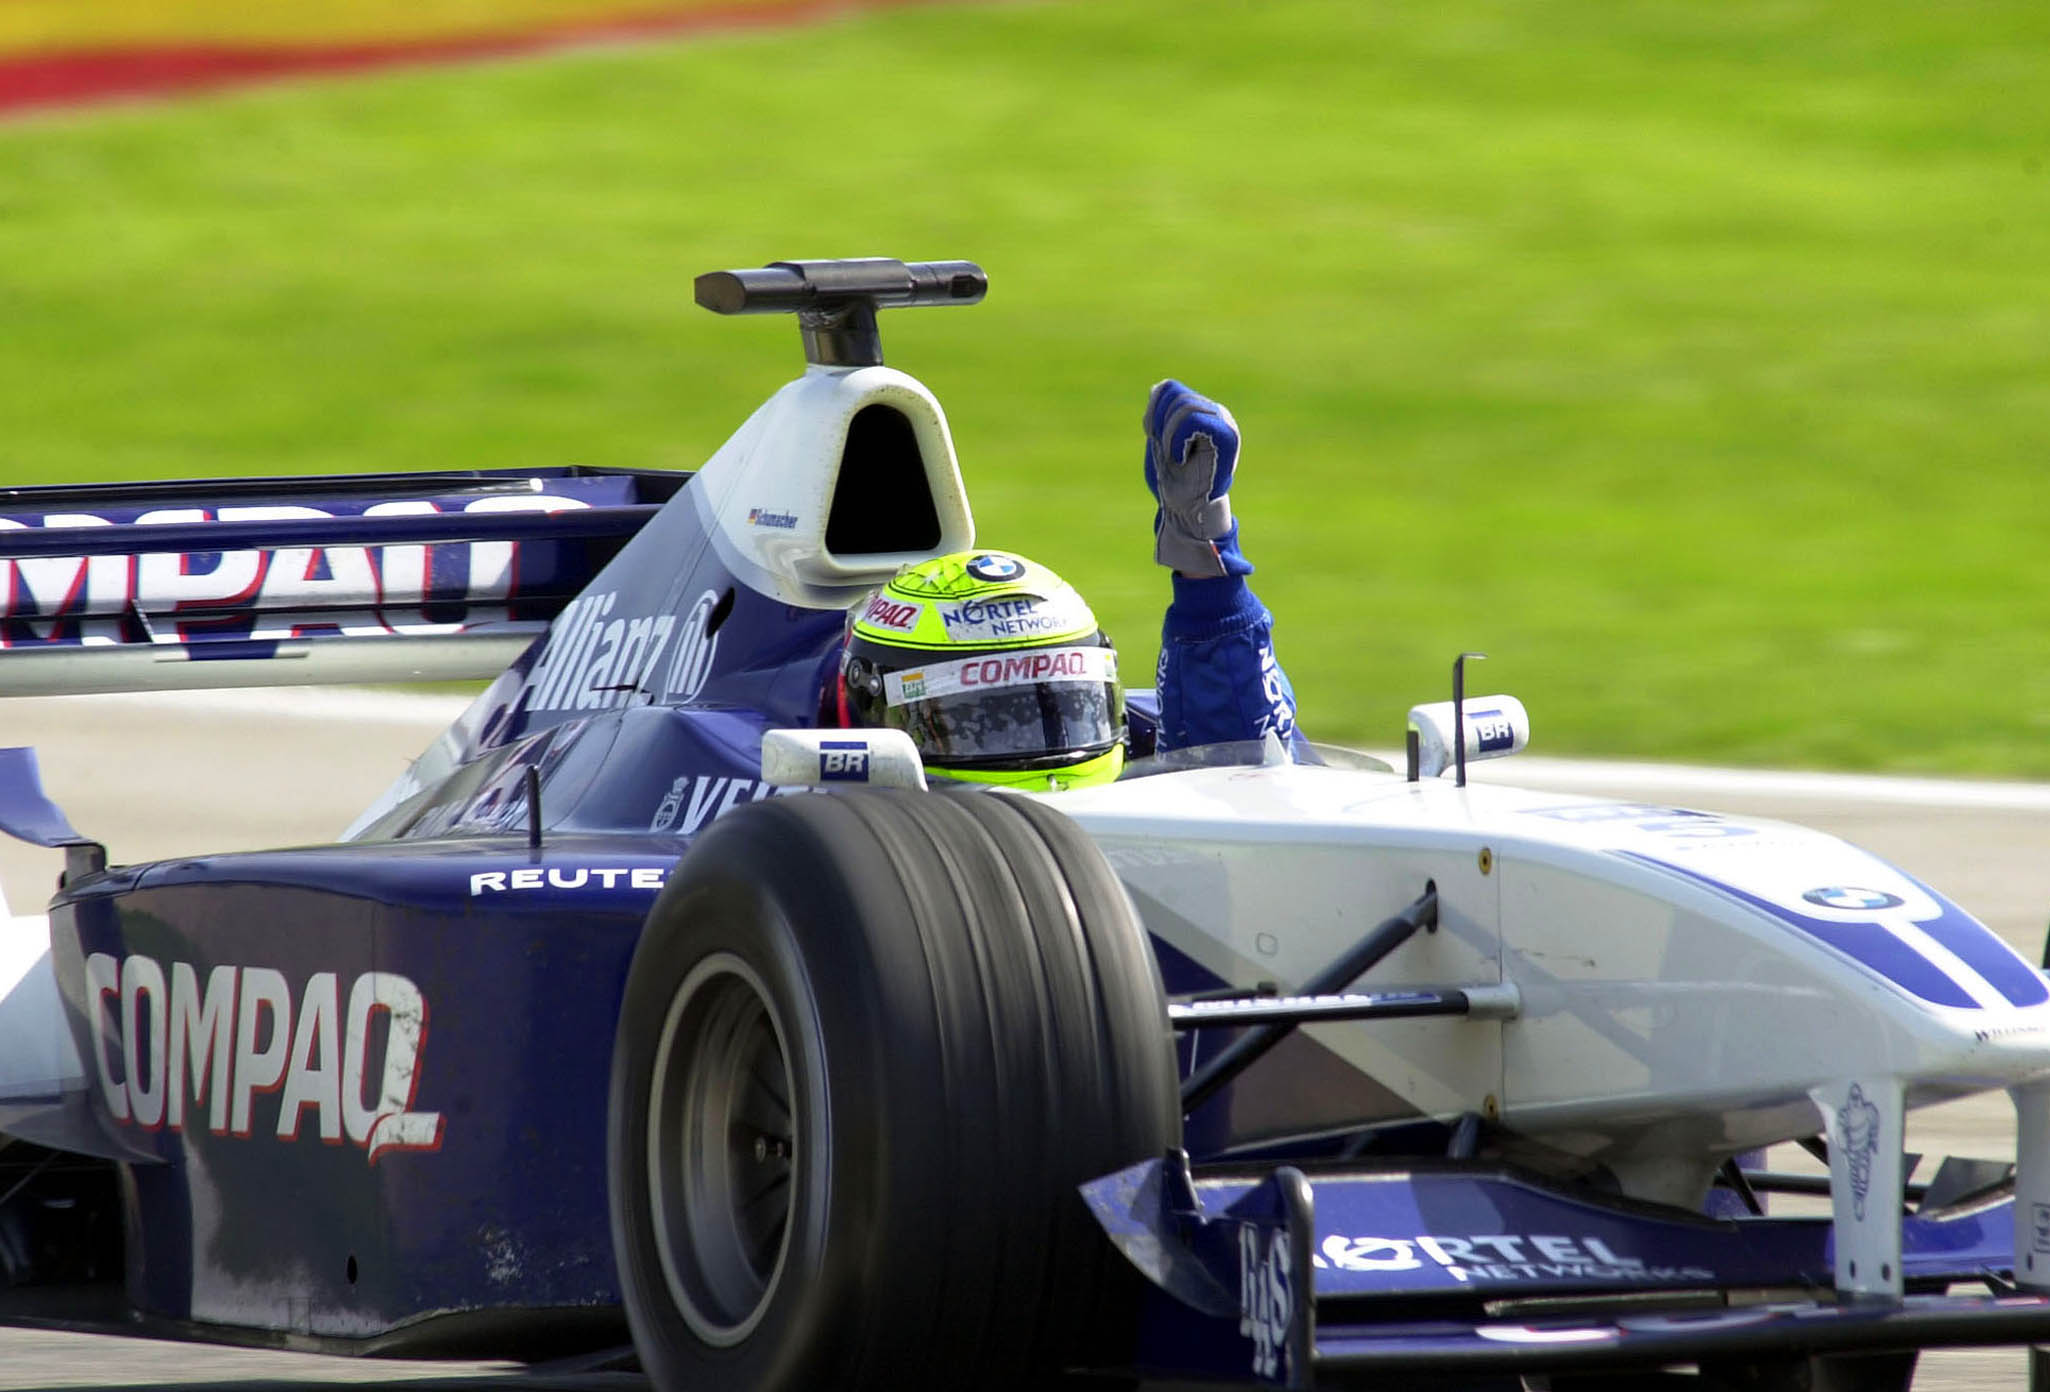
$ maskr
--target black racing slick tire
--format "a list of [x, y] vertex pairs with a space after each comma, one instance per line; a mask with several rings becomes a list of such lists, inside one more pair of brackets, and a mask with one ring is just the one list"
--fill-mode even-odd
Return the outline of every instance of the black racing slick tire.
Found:
[[1178, 1083], [1159, 972], [1133, 909], [1102, 855], [1072, 822], [1039, 804], [1004, 794], [868, 789], [750, 803], [716, 822], [689, 849], [654, 908], [630, 968], [614, 1049], [608, 1143], [612, 1233], [625, 1306], [642, 1363], [658, 1388], [734, 1392], [1037, 1387], [1066, 1367], [1115, 1365], [1137, 1275], [1094, 1226], [1076, 1186], [1179, 1143]]

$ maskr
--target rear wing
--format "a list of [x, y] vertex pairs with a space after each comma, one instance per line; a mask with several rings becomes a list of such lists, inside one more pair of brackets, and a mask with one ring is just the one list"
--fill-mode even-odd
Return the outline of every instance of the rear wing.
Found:
[[0, 697], [221, 686], [485, 679], [501, 672], [687, 480], [687, 473], [570, 467], [556, 468], [0, 488]]

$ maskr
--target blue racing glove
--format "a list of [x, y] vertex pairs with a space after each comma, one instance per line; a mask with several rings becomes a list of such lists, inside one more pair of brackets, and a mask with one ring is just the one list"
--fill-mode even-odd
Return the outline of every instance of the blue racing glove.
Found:
[[1238, 459], [1240, 440], [1236, 423], [1228, 409], [1170, 378], [1152, 388], [1145, 416], [1147, 484], [1156, 500], [1156, 561], [1182, 576], [1197, 579], [1250, 575], [1254, 568], [1238, 549], [1238, 527], [1232, 516], [1228, 493]]
[[1295, 701], [1290, 685], [1273, 652], [1271, 616], [1244, 579], [1254, 569], [1240, 551], [1228, 497], [1241, 442], [1230, 411], [1172, 379], [1154, 386], [1146, 409], [1146, 480], [1156, 500], [1156, 561], [1174, 570], [1172, 599], [1164, 616], [1157, 682], [1160, 704], [1159, 747], [1164, 750], [1209, 743], [1295, 737]]

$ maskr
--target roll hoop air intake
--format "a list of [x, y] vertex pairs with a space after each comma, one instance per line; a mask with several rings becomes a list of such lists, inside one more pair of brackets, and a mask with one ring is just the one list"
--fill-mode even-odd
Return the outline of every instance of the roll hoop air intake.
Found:
[[774, 262], [762, 268], [710, 272], [697, 277], [694, 286], [696, 304], [720, 314], [797, 313], [808, 363], [845, 369], [884, 363], [875, 313], [880, 308], [977, 303], [987, 294], [988, 276], [978, 265], [967, 261], [904, 262], [888, 258], [848, 259]]

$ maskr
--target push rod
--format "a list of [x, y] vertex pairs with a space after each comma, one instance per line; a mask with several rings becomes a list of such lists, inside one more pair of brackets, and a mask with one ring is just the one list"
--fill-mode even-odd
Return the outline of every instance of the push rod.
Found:
[[[1744, 1178], [1754, 1192], [1827, 1196], [1831, 1193], [1829, 1176], [1777, 1171], [1743, 1171]], [[1902, 1185], [1903, 1198], [1910, 1202], [1919, 1201], [1927, 1192], [1928, 1184], [1909, 1182]]]
[[[1401, 911], [1375, 926], [1349, 952], [1303, 984], [1299, 994], [1312, 997], [1338, 994], [1423, 928], [1437, 926], [1439, 897], [1434, 883], [1428, 883], [1423, 894]], [[1182, 1107], [1185, 1115], [1194, 1111], [1275, 1047], [1297, 1027], [1293, 1020], [1256, 1026], [1194, 1072], [1182, 1087]]]
[[1515, 988], [1493, 987], [1419, 988], [1386, 992], [1234, 998], [1169, 1004], [1170, 1026], [1178, 1032], [1214, 1028], [1235, 1028], [1271, 1024], [1307, 1024], [1436, 1016], [1472, 1016], [1480, 1018], [1506, 1018], [1515, 1014], [1517, 1003]]

